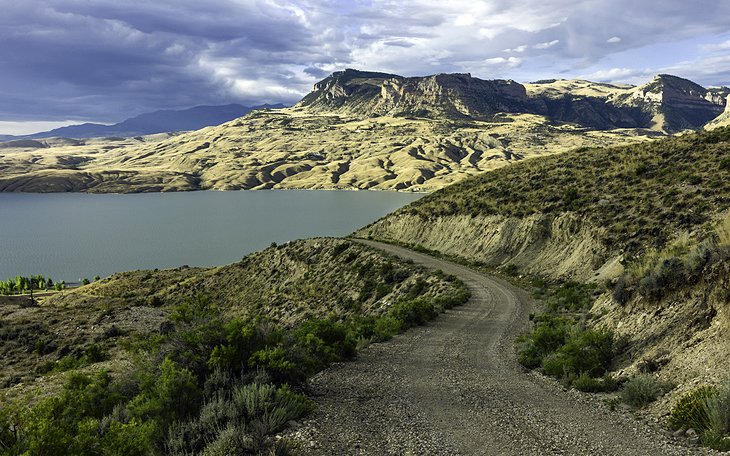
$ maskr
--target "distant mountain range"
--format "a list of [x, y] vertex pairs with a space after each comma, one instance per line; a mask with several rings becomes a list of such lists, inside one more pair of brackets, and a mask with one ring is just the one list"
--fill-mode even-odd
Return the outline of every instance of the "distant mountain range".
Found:
[[467, 74], [440, 74], [422, 77], [404, 77], [392, 74], [369, 72], [348, 69], [333, 74], [315, 85], [313, 90], [295, 106], [319, 112], [338, 112], [349, 115], [368, 116], [408, 116], [438, 118], [488, 120], [498, 113], [518, 113], [543, 115], [554, 121], [574, 123], [596, 129], [631, 128], [646, 128], [671, 133], [687, 129], [699, 129], [723, 113], [730, 88], [705, 88], [689, 80], [666, 74], [657, 75], [653, 80], [640, 86], [608, 84], [579, 80], [546, 80], [524, 85], [511, 80], [483, 80]]
[[[350, 69], [336, 72], [321, 81], [298, 104], [286, 109], [256, 111], [215, 126], [179, 134], [136, 136], [120, 140], [113, 135], [193, 128], [193, 124], [169, 123], [160, 128], [141, 130], [164, 116], [156, 115], [123, 128], [113, 126], [87, 134], [103, 138], [81, 139], [49, 138], [0, 142], [0, 191], [48, 192], [71, 191], [104, 192], [140, 192], [285, 188], [296, 189], [355, 189], [432, 191], [471, 176], [529, 158], [561, 153], [572, 149], [636, 144], [678, 132], [715, 128], [730, 122], [726, 101], [730, 91], [727, 87], [705, 88], [684, 78], [662, 74], [639, 86], [559, 79], [522, 84], [511, 80], [483, 80], [467, 74], [440, 74], [422, 77], [409, 77]], [[78, 136], [67, 128], [54, 131], [53, 135]]]
[[88, 123], [63, 127], [43, 132], [20, 136], [6, 135], [0, 135], [0, 141], [4, 141], [20, 139], [34, 139], [56, 137], [76, 138], [113, 137], [132, 137], [160, 133], [196, 130], [209, 126], [218, 125], [245, 115], [254, 110], [263, 109], [277, 109], [287, 107], [283, 104], [251, 106], [245, 106], [238, 104], [229, 104], [217, 106], [198, 106], [182, 110], [161, 110], [142, 114], [112, 125]]

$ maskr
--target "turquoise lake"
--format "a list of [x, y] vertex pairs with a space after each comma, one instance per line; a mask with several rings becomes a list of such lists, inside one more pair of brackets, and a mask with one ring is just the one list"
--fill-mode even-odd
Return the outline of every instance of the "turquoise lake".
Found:
[[0, 193], [0, 280], [17, 275], [42, 274], [55, 280], [77, 281], [82, 278], [103, 277], [125, 270], [178, 267], [182, 265], [209, 266], [228, 264], [239, 260], [248, 253], [262, 249], [274, 242], [280, 243], [296, 239], [320, 236], [344, 236], [419, 198], [424, 195], [392, 192], [267, 190], [218, 192], [214, 191], [136, 194], [90, 194], [68, 193], [44, 194]]

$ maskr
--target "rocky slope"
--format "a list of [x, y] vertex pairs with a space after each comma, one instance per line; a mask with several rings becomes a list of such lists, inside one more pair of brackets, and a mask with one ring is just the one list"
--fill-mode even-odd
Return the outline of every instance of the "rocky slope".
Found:
[[335, 73], [314, 86], [314, 90], [291, 109], [256, 112], [230, 122], [150, 143], [131, 143], [119, 148], [117, 141], [82, 141], [78, 149], [69, 145], [41, 148], [37, 143], [11, 142], [0, 147], [0, 191], [52, 192], [57, 191], [122, 192], [288, 188], [431, 191], [473, 175], [531, 157], [557, 153], [580, 147], [633, 144], [687, 128], [698, 129], [723, 111], [727, 89], [708, 90], [680, 78], [662, 75], [643, 87], [635, 87], [566, 80], [545, 81], [524, 85], [508, 80], [482, 80], [466, 74], [446, 74], [409, 78], [388, 74], [347, 70]]
[[550, 80], [523, 85], [511, 80], [483, 80], [467, 74], [441, 74], [423, 77], [405, 77], [381, 73], [371, 73], [348, 69], [334, 74], [314, 86], [314, 90], [295, 106], [321, 112], [335, 112], [359, 116], [406, 116], [487, 119], [499, 112], [543, 115], [555, 121], [576, 123], [588, 127], [601, 129], [624, 128], [647, 128], [670, 133], [688, 129], [698, 129], [719, 115], [724, 108], [727, 91], [722, 89], [708, 90], [691, 81], [670, 75], [658, 75], [651, 81], [638, 87], [600, 83], [578, 80]]
[[483, 118], [499, 112], [529, 113], [526, 92], [524, 86], [511, 80], [485, 80], [474, 78], [469, 74], [440, 74], [424, 77], [405, 78], [400, 76], [380, 73], [368, 73], [350, 69], [336, 73], [315, 85], [313, 91], [294, 107], [299, 108], [307, 108], [316, 112], [335, 112], [358, 116], [370, 116], [387, 115], [397, 117], [402, 116], [457, 117]]
[[683, 385], [667, 401], [701, 381], [720, 381], [730, 367], [727, 360], [730, 301], [728, 287], [730, 256], [730, 128], [720, 128], [712, 131], [622, 148], [581, 150], [528, 162], [466, 180], [425, 197], [357, 232], [359, 236], [418, 246], [495, 267], [503, 267], [556, 280], [590, 281], [607, 290], [593, 307], [594, 324], [609, 326], [628, 338], [631, 348], [618, 367], [627, 373], [649, 368], [664, 378]]
[[650, 128], [671, 132], [687, 129], [696, 129], [700, 128], [721, 114], [724, 109], [726, 95], [716, 92], [712, 92], [688, 80], [669, 75], [658, 75], [648, 83], [630, 90], [611, 99], [611, 103], [616, 106], [637, 109], [640, 113], [639, 121], [650, 122]]
[[730, 102], [726, 106], [725, 111], [720, 115], [705, 125], [705, 129], [709, 130], [717, 128], [722, 127], [730, 126]]

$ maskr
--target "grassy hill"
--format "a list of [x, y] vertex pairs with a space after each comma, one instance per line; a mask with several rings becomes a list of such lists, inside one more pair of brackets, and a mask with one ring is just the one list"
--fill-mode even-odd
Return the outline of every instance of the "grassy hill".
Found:
[[373, 118], [317, 113], [304, 109], [286, 109], [273, 111], [260, 111], [221, 125], [165, 138], [160, 136], [142, 140], [80, 140], [73, 144], [27, 143], [10, 142], [0, 148], [0, 191], [47, 192], [83, 191], [97, 193], [253, 189], [354, 189], [431, 191], [475, 174], [527, 158], [561, 152], [578, 147], [606, 144], [629, 144], [653, 139], [662, 133], [638, 129], [590, 130], [574, 124], [553, 123], [548, 117], [530, 114], [499, 115], [487, 120], [454, 120], [382, 116]]
[[340, 239], [309, 239], [272, 247], [244, 258], [241, 262], [217, 268], [186, 268], [126, 272], [46, 299], [37, 306], [7, 303], [0, 305], [0, 450], [4, 454], [194, 454], [224, 448], [220, 454], [287, 454], [286, 442], [273, 439], [272, 435], [312, 408], [305, 396], [306, 378], [330, 363], [355, 358], [358, 348], [429, 320], [445, 309], [469, 299], [465, 286], [455, 279], [396, 259], [360, 244]]
[[680, 231], [692, 231], [704, 225], [730, 207], [730, 127], [709, 132], [687, 135], [655, 142], [612, 148], [581, 148], [563, 154], [525, 162], [463, 181], [425, 197], [394, 214], [412, 214], [426, 219], [458, 215], [478, 216], [495, 215], [520, 218], [535, 214], [551, 214], [574, 213], [589, 224], [606, 229], [601, 239], [608, 246], [634, 254], [652, 247], [661, 248]]

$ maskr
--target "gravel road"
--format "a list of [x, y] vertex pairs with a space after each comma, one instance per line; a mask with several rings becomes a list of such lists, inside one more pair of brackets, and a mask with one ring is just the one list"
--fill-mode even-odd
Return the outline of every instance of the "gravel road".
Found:
[[415, 328], [385, 343], [372, 345], [362, 352], [357, 361], [335, 365], [312, 378], [311, 385], [318, 408], [293, 434], [302, 444], [303, 454], [320, 455], [678, 455], [712, 453], [675, 444], [655, 426], [644, 423], [628, 414], [613, 411], [594, 397], [573, 391], [565, 391], [554, 382], [520, 368], [515, 359], [512, 340], [524, 328], [531, 305], [529, 295], [499, 279], [484, 276], [465, 267], [395, 246], [363, 241], [367, 244], [431, 268], [437, 268], [458, 277], [467, 284], [474, 297], [465, 305], [447, 312], [427, 326]]

